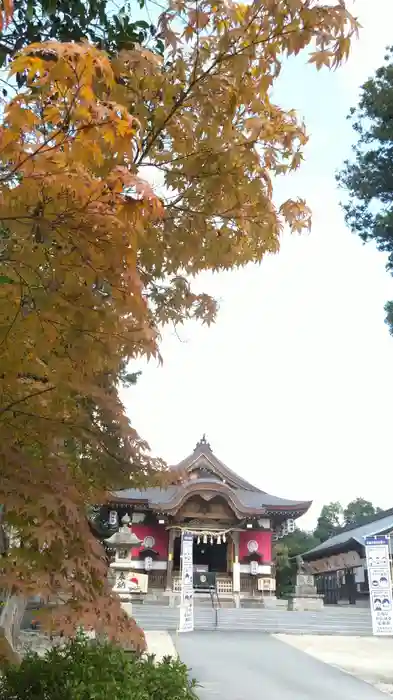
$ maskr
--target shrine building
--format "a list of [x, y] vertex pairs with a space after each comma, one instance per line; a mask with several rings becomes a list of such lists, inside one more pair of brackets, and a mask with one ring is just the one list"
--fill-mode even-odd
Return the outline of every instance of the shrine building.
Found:
[[[312, 502], [285, 500], [260, 490], [235, 473], [216, 457], [205, 437], [196, 446], [192, 454], [171, 468], [176, 476], [182, 475], [175, 484], [166, 488], [128, 489], [113, 492], [113, 501], [106, 506], [105, 520], [113, 527], [120, 524], [123, 517], [129, 515], [132, 531], [141, 544], [132, 549], [129, 564], [124, 560], [124, 566], [132, 572], [148, 573], [148, 589], [177, 593], [180, 591], [180, 548], [182, 531], [190, 532], [194, 535], [193, 556], [195, 590], [214, 586], [221, 595], [242, 594], [246, 597], [250, 595], [275, 595], [275, 573], [272, 558], [272, 540], [294, 527], [294, 521], [307, 512]], [[124, 550], [124, 558], [130, 555]]]

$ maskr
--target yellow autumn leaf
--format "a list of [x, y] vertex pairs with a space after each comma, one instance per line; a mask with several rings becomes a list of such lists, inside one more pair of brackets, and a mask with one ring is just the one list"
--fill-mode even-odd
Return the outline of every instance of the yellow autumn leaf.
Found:
[[45, 120], [54, 124], [58, 123], [62, 118], [62, 114], [59, 109], [57, 105], [55, 106], [51, 106], [45, 109], [44, 112], [44, 116]]
[[113, 146], [115, 142], [115, 135], [111, 128], [105, 128], [107, 129], [103, 130], [101, 136], [104, 141], [108, 144]]
[[117, 134], [123, 137], [124, 136], [132, 134], [134, 131], [132, 125], [129, 120], [121, 120], [117, 122], [116, 127]]
[[328, 67], [332, 66], [332, 61], [335, 55], [330, 51], [325, 50], [316, 51], [311, 53], [309, 58], [309, 62], [314, 64], [319, 71], [323, 66]]

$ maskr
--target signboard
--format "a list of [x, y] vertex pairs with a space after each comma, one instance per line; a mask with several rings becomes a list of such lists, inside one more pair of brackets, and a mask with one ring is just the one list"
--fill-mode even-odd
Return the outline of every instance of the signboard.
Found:
[[181, 541], [181, 596], [180, 609], [179, 632], [189, 632], [194, 630], [194, 607], [193, 598], [194, 594], [193, 585], [193, 542], [194, 538], [192, 534], [187, 532], [183, 531]]
[[194, 589], [204, 589], [206, 590], [211, 589], [215, 590], [216, 586], [216, 573], [207, 571], [205, 572], [196, 571], [194, 568], [194, 576], [193, 581]]
[[125, 570], [116, 571], [116, 584], [113, 590], [118, 593], [147, 593], [148, 589], [148, 576], [149, 575], [133, 571]]
[[393, 635], [392, 583], [390, 570], [389, 547], [389, 536], [366, 537], [365, 542], [369, 585], [371, 614], [372, 618], [373, 634], [377, 636], [386, 636]]

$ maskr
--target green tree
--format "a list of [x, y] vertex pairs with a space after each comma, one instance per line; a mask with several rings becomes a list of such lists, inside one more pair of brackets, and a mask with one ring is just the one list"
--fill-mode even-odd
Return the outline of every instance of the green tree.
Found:
[[332, 502], [323, 506], [317, 522], [317, 526], [314, 532], [314, 537], [320, 541], [318, 542], [324, 542], [335, 534], [341, 529], [343, 522], [343, 506], [338, 502]]
[[360, 525], [364, 521], [382, 511], [380, 508], [376, 507], [369, 501], [361, 497], [358, 497], [349, 503], [343, 512], [345, 525]]
[[115, 3], [109, 0], [38, 0], [15, 0], [13, 18], [11, 22], [5, 25], [0, 33], [0, 67], [11, 56], [28, 44], [50, 40], [67, 41], [88, 41], [112, 54], [120, 50], [133, 48], [137, 44], [152, 44], [155, 50], [162, 51], [164, 44], [159, 40], [155, 41], [156, 29], [150, 20], [150, 14], [142, 15], [141, 10], [145, 4], [144, 0], [133, 0], [129, 2]]
[[276, 578], [277, 596], [284, 597], [290, 593], [294, 586], [296, 575], [296, 557], [303, 554], [319, 544], [319, 541], [312, 532], [309, 532], [296, 528], [294, 532], [286, 536], [275, 545], [274, 552], [274, 557], [276, 568]]
[[[388, 47], [384, 65], [378, 69], [373, 77], [362, 85], [358, 106], [351, 110], [349, 118], [353, 119], [353, 127], [357, 137], [353, 158], [345, 161], [343, 169], [337, 177], [340, 186], [348, 192], [348, 198], [344, 206], [346, 221], [351, 230], [365, 242], [373, 242], [379, 250], [388, 254], [386, 268], [393, 275], [393, 95], [393, 47]], [[393, 302], [389, 301], [385, 307], [387, 315], [386, 320], [393, 335]]]
[[314, 533], [302, 530], [297, 528], [292, 534], [290, 534], [281, 540], [281, 543], [286, 546], [290, 560], [299, 555], [301, 555], [319, 544], [319, 542]]

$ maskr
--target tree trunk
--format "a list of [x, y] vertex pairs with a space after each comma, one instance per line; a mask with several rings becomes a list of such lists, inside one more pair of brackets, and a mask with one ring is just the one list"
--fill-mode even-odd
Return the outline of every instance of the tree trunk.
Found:
[[27, 602], [26, 597], [15, 595], [5, 595], [4, 600], [0, 615], [0, 665], [6, 661], [17, 664], [20, 662], [20, 657], [16, 649], [18, 639], [21, 625]]

